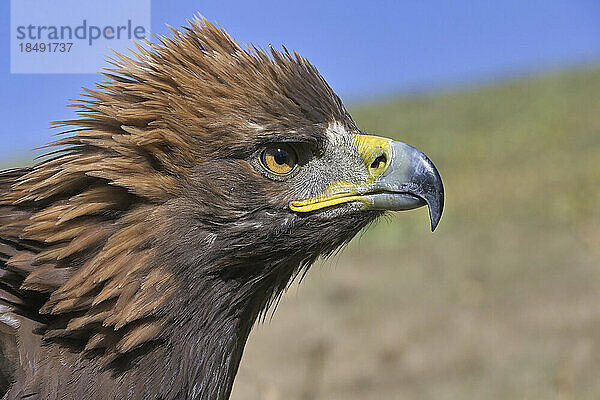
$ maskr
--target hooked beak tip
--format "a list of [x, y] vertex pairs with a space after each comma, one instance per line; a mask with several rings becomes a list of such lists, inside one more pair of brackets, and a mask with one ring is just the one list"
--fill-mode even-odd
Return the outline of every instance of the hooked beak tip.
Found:
[[429, 212], [431, 224], [431, 232], [434, 232], [435, 230], [439, 224], [441, 217], [441, 209], [440, 211], [434, 210], [429, 206]]
[[436, 189], [434, 195], [428, 197], [426, 200], [428, 206], [431, 225], [431, 231], [434, 232], [438, 225], [441, 219], [443, 211], [445, 198], [444, 193], [444, 189], [441, 178], [437, 170], [434, 167], [434, 177], [436, 184], [434, 185]]

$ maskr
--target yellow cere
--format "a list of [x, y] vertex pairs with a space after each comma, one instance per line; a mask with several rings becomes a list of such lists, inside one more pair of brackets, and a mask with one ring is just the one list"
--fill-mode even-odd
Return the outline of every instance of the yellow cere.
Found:
[[388, 166], [391, 160], [391, 148], [390, 139], [369, 135], [354, 135], [353, 140], [369, 172], [372, 181], [373, 181], [384, 173]]
[[353, 183], [351, 182], [335, 182], [330, 185], [321, 193], [309, 199], [292, 201], [288, 204], [291, 210], [297, 212], [308, 212], [331, 206], [353, 201], [360, 201], [368, 205], [369, 200], [358, 193], [356, 189], [361, 186], [371, 183], [381, 176], [387, 169], [391, 160], [391, 150], [390, 139], [368, 135], [353, 135], [353, 142], [358, 152], [361, 156], [369, 173], [369, 178], [365, 181]]

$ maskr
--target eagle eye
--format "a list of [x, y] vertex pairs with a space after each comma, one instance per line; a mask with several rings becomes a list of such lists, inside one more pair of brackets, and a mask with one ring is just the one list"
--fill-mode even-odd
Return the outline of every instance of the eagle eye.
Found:
[[269, 146], [260, 154], [260, 161], [263, 167], [269, 172], [276, 175], [283, 176], [290, 174], [296, 167], [298, 158], [297, 153], [293, 147], [287, 144], [274, 144]]

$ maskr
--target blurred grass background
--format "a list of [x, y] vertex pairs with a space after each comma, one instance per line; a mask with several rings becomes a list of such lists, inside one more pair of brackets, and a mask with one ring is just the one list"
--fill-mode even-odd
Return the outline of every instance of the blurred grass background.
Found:
[[370, 133], [397, 138], [419, 147], [431, 157], [443, 175], [447, 196], [444, 214], [438, 230], [431, 235], [426, 210], [398, 214], [383, 220], [356, 239], [341, 254], [314, 266], [300, 286], [292, 285], [270, 323], [258, 326], [251, 335], [234, 389], [233, 399], [596, 399], [600, 398], [600, 68], [517, 80], [493, 86], [386, 101], [350, 109], [360, 128]]
[[[600, 68], [517, 80], [492, 86], [418, 96], [353, 107], [350, 112], [364, 131], [405, 141], [428, 153], [442, 174], [446, 190], [446, 207], [438, 230], [431, 235], [426, 209], [386, 217], [352, 242], [341, 254], [314, 266], [301, 285], [294, 284], [283, 299], [271, 322], [257, 326], [249, 339], [232, 395], [233, 400], [400, 399], [600, 399]], [[2, 159], [1, 167], [24, 164]]]

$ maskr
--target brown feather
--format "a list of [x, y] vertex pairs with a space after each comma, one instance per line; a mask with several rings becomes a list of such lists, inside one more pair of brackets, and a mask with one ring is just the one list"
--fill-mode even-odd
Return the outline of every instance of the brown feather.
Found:
[[121, 353], [125, 353], [132, 350], [148, 341], [158, 337], [163, 328], [162, 324], [155, 321], [145, 321], [129, 329], [123, 336], [115, 346], [117, 351]]
[[49, 264], [45, 264], [36, 267], [27, 277], [23, 282], [21, 286], [22, 289], [31, 290], [36, 290], [44, 292], [52, 292], [64, 284], [73, 273], [73, 268], [57, 268], [53, 265]]

